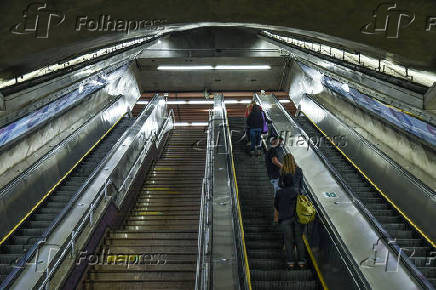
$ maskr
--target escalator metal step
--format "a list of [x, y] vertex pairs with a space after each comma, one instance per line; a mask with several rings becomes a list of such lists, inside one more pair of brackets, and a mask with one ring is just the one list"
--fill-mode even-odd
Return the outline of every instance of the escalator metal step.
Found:
[[232, 136], [236, 176], [238, 181], [239, 199], [244, 230], [244, 237], [251, 277], [253, 289], [319, 289], [318, 281], [312, 268], [301, 270], [288, 271], [286, 263], [283, 249], [283, 236], [277, 227], [273, 225], [273, 188], [268, 178], [265, 166], [264, 157], [253, 157], [248, 155], [245, 142], [238, 142], [241, 136], [235, 131], [244, 132], [245, 128], [245, 123], [244, 118], [235, 118], [229, 118], [231, 131], [235, 130]]
[[254, 290], [281, 290], [285, 289], [290, 290], [295, 290], [314, 289], [318, 289], [318, 287], [316, 281], [312, 280], [313, 281], [253, 281], [252, 285]]
[[120, 228], [109, 232], [106, 236], [101, 247], [113, 255], [120, 255], [124, 258], [129, 255], [140, 255], [144, 253], [163, 255], [165, 262], [159, 265], [143, 264], [128, 265], [129, 269], [122, 265], [95, 265], [90, 267], [83, 285], [85, 289], [115, 288], [120, 289], [194, 289], [198, 247], [198, 233], [202, 183], [205, 161], [205, 151], [196, 151], [191, 148], [198, 138], [205, 138], [205, 133], [200, 129], [184, 130], [182, 135], [175, 136], [179, 129], [172, 130], [163, 154], [148, 174], [138, 196], [135, 204], [129, 211]]
[[286, 270], [277, 270], [273, 271], [263, 270], [254, 270], [250, 271], [252, 279], [255, 281], [281, 281], [292, 280], [305, 281], [309, 281], [314, 279], [313, 272], [309, 270], [296, 270], [292, 271]]
[[195, 281], [166, 281], [163, 284], [162, 281], [137, 281], [133, 280], [119, 281], [98, 281], [88, 280], [84, 282], [84, 287], [86, 290], [95, 289], [103, 289], [101, 290], [110, 289], [120, 289], [118, 290], [127, 289], [137, 290], [148, 289], [166, 289], [170, 290], [176, 289], [185, 290], [190, 290], [194, 289], [195, 285]]

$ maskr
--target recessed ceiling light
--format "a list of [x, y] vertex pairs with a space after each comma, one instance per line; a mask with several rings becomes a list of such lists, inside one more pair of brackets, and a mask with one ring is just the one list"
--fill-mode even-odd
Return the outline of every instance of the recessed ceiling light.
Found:
[[213, 68], [212, 66], [208, 65], [183, 65], [179, 66], [173, 65], [162, 65], [157, 67], [158, 70], [181, 71], [179, 70], [212, 70]]
[[203, 70], [255, 70], [267, 70], [271, 69], [271, 65], [218, 65], [214, 66], [210, 65], [161, 65], [157, 67], [158, 70], [175, 71], [180, 71]]
[[269, 65], [219, 65], [215, 66], [216, 71], [217, 70], [267, 70], [271, 69], [271, 66]]

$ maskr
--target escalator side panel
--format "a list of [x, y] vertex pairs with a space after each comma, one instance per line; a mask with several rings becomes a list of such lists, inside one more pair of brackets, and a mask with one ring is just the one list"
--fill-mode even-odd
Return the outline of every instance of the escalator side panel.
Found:
[[[330, 164], [320, 157], [314, 149], [306, 144], [301, 145], [287, 138], [286, 150], [294, 155], [296, 161], [302, 169], [308, 186], [311, 190], [314, 199], [317, 205], [321, 210], [335, 236], [342, 251], [347, 254], [347, 259], [352, 267], [349, 269], [355, 269], [372, 288], [401, 289], [419, 289], [420, 285], [403, 264], [395, 263], [395, 254], [379, 232], [360, 210], [353, 200], [339, 182], [334, 172], [334, 166], [338, 166], [342, 159], [340, 154], [333, 157]], [[277, 132], [287, 132], [289, 137], [302, 135], [299, 127], [287, 114], [273, 96], [259, 96], [260, 102], [271, 119]], [[361, 189], [363, 194], [371, 200], [378, 197], [369, 191], [370, 187], [361, 182], [365, 179], [353, 179], [350, 183]], [[368, 262], [376, 254], [380, 261], [379, 267], [388, 267], [389, 271], [376, 270], [378, 266], [361, 266]], [[374, 204], [374, 209], [385, 215], [391, 213], [391, 209]]]

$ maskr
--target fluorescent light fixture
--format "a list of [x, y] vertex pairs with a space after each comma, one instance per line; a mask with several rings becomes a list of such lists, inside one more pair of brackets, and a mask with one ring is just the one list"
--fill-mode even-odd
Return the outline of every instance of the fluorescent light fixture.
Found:
[[190, 65], [192, 66], [186, 65], [161, 65], [156, 68], [159, 70], [175, 71], [198, 70], [212, 70], [213, 68], [213, 66], [209, 65]]
[[141, 105], [147, 105], [148, 103], [149, 102], [145, 100], [141, 100], [136, 103], [136, 104]]
[[279, 100], [280, 103], [290, 103], [290, 100]]
[[178, 100], [180, 101], [167, 101], [167, 104], [171, 105], [186, 104], [187, 104], [187, 101], [181, 100], [182, 101]]
[[214, 66], [210, 65], [161, 65], [157, 67], [158, 70], [173, 71], [180, 71], [203, 70], [255, 70], [267, 70], [271, 69], [271, 65], [218, 65]]
[[214, 101], [210, 100], [193, 100], [195, 101], [190, 100], [189, 102], [188, 100], [188, 104], [193, 104], [191, 105], [198, 104], [214, 104]]
[[189, 127], [194, 126], [208, 126], [208, 122], [176, 122], [175, 121], [174, 126], [191, 126]]
[[247, 104], [251, 102], [251, 100], [247, 100], [249, 99], [245, 100], [227, 100], [223, 101], [226, 103], [224, 104]]
[[216, 65], [215, 68], [217, 70], [267, 70], [271, 69], [271, 66], [269, 65]]

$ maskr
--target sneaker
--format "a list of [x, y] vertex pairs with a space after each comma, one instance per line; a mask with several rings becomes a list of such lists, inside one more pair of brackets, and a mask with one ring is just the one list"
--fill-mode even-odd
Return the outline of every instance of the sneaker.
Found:
[[250, 151], [249, 155], [250, 153], [250, 156], [254, 156], [255, 152], [254, 151]]
[[298, 265], [300, 268], [304, 268], [306, 265], [306, 261], [300, 261], [299, 260]]
[[287, 262], [287, 265], [289, 270], [293, 270], [295, 267], [295, 263], [293, 262]]
[[260, 149], [256, 150], [256, 152], [257, 156], [261, 156], [262, 153]]
[[249, 140], [247, 143], [247, 146], [251, 146], [251, 142]]

